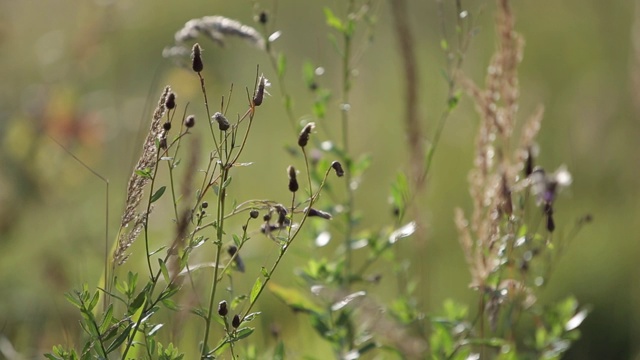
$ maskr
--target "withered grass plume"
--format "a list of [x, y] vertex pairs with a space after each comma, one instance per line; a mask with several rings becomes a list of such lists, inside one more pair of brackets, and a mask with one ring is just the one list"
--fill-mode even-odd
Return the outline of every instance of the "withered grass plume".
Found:
[[[150, 177], [142, 175], [156, 167], [158, 150], [156, 144], [162, 129], [161, 123], [167, 109], [166, 104], [168, 98], [171, 93], [171, 88], [166, 86], [159, 100], [157, 107], [154, 112], [147, 136], [145, 139], [141, 155], [128, 182], [126, 197], [125, 208], [118, 233], [116, 249], [113, 255], [114, 262], [118, 264], [124, 263], [127, 260], [126, 251], [133, 243], [140, 234], [143, 229], [145, 220], [151, 210], [140, 213], [135, 213], [142, 199], [145, 186], [150, 182]], [[133, 226], [129, 225], [133, 222]]]

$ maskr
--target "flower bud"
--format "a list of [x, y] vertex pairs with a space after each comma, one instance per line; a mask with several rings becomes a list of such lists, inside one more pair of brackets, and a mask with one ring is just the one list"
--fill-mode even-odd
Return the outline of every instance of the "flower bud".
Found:
[[218, 315], [225, 317], [228, 313], [227, 302], [224, 300], [220, 302], [218, 306]]
[[201, 55], [201, 49], [200, 45], [197, 43], [193, 45], [192, 52], [192, 68], [195, 72], [200, 73], [203, 69], [203, 63]]

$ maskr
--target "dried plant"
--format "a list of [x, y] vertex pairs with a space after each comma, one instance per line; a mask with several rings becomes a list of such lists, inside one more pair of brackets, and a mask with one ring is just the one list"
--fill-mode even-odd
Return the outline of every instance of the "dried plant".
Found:
[[[128, 182], [126, 197], [125, 208], [122, 218], [117, 238], [117, 245], [113, 257], [115, 263], [122, 264], [127, 258], [126, 251], [133, 243], [142, 231], [142, 227], [151, 210], [136, 215], [136, 211], [141, 202], [145, 186], [151, 181], [150, 177], [145, 175], [152, 171], [156, 167], [157, 161], [158, 149], [155, 142], [160, 139], [160, 135], [163, 130], [161, 123], [167, 109], [165, 104], [171, 91], [170, 87], [166, 87], [163, 92], [160, 98], [156, 109], [154, 112], [148, 133], [143, 144], [142, 153]], [[128, 228], [132, 221], [134, 222], [132, 228]]]

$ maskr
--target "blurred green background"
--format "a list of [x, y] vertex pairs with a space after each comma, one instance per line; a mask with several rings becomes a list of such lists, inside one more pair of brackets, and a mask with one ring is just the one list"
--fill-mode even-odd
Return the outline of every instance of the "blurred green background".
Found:
[[[204, 119], [195, 76], [161, 57], [162, 48], [172, 44], [174, 32], [189, 19], [209, 15], [223, 15], [253, 25], [257, 4], [270, 12], [283, 36], [273, 45], [288, 56], [287, 85], [294, 96], [294, 112], [299, 118], [309, 117], [312, 98], [301, 79], [304, 60], [326, 69], [320, 84], [338, 91], [339, 61], [328, 40], [322, 7], [329, 6], [339, 14], [344, 13], [344, 1], [294, 0], [256, 1], [57, 0], [0, 1], [0, 302], [0, 346], [6, 355], [11, 348], [28, 358], [38, 358], [53, 345], [74, 343], [78, 316], [62, 295], [83, 283], [95, 284], [101, 273], [104, 251], [105, 207], [104, 184], [79, 165], [47, 136], [55, 138], [111, 182], [109, 234], [116, 233], [127, 181], [158, 95], [167, 83], [178, 93], [181, 106], [191, 100], [190, 111]], [[541, 165], [551, 169], [565, 163], [574, 176], [574, 184], [559, 200], [557, 212], [558, 229], [568, 231], [575, 218], [591, 212], [596, 220], [572, 244], [543, 295], [542, 301], [559, 299], [571, 294], [594, 309], [584, 324], [582, 338], [566, 356], [573, 359], [632, 359], [640, 356], [640, 198], [640, 1], [569, 0], [560, 2], [513, 1], [517, 29], [527, 41], [520, 71], [521, 91], [520, 115], [523, 120], [541, 103], [547, 107], [539, 140]], [[419, 282], [420, 305], [428, 312], [436, 312], [447, 297], [473, 303], [475, 296], [468, 288], [469, 278], [452, 219], [454, 206], [470, 207], [466, 176], [472, 162], [477, 116], [466, 96], [447, 123], [421, 207], [427, 225], [426, 238], [413, 239], [401, 245]], [[402, 119], [402, 74], [388, 1], [379, 2], [374, 39], [358, 62], [352, 98], [353, 153], [370, 153], [374, 162], [356, 197], [366, 226], [389, 223], [388, 188], [396, 173], [406, 168], [407, 156]], [[283, 148], [295, 141], [275, 83], [261, 112], [244, 159], [256, 162], [233, 181], [243, 198], [287, 198], [283, 171], [292, 160]], [[440, 21], [434, 0], [409, 0], [420, 66], [421, 108], [428, 137], [445, 105], [446, 85], [440, 74], [446, 63], [440, 47]], [[214, 100], [227, 93], [231, 82], [236, 86], [234, 112], [242, 112], [245, 86], [252, 88], [257, 64], [272, 81], [276, 78], [265, 54], [234, 38], [222, 48], [203, 40], [208, 90]], [[465, 60], [464, 71], [480, 83], [495, 44], [493, 1], [462, 1], [465, 8], [477, 19], [478, 29]], [[292, 269], [308, 256], [303, 244], [276, 274], [280, 284], [293, 281]], [[288, 310], [268, 293], [263, 300], [264, 329]], [[266, 260], [257, 245], [247, 256], [249, 286], [260, 266], [274, 259], [273, 247]], [[284, 336], [305, 330], [305, 318], [279, 322]], [[311, 332], [299, 346], [300, 355], [325, 347]], [[334, 100], [329, 117], [337, 124], [338, 106]], [[380, 286], [394, 288], [392, 278]], [[446, 20], [452, 27], [453, 13]]]

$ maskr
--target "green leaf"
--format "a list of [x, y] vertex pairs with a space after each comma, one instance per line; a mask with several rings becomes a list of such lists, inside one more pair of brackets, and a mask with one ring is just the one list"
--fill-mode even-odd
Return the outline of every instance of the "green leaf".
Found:
[[135, 174], [137, 174], [137, 175], [147, 179], [152, 179], [151, 170], [150, 168], [144, 168], [146, 169], [139, 170], [135, 170]]
[[241, 243], [241, 239], [235, 234], [233, 234], [232, 237], [234, 244], [236, 247], [240, 247]]
[[133, 324], [129, 324], [125, 329], [111, 344], [106, 350], [107, 354], [110, 353], [119, 347], [128, 337], [133, 327]]
[[283, 77], [285, 75], [287, 62], [285, 55], [281, 52], [278, 56], [277, 63], [277, 72], [279, 77]]
[[163, 299], [162, 301], [163, 305], [169, 309], [169, 310], [178, 311], [179, 309], [179, 307], [173, 300], [169, 299]]
[[303, 65], [303, 78], [304, 82], [307, 87], [311, 87], [315, 82], [315, 69], [312, 63], [308, 61], [305, 61]]
[[79, 309], [82, 309], [82, 305], [80, 301], [74, 296], [74, 294], [69, 293], [65, 293], [64, 295], [67, 300], [72, 304]]
[[104, 333], [109, 327], [113, 318], [113, 304], [109, 304], [109, 305], [106, 312], [104, 313], [103, 318], [99, 326], [99, 331], [100, 333]]
[[242, 322], [244, 323], [252, 321], [262, 313], [260, 312], [255, 312], [248, 314], [243, 318]]
[[232, 178], [230, 175], [224, 182], [222, 185], [221, 189], [223, 189], [227, 188], [230, 184], [232, 180]]
[[191, 314], [192, 313], [206, 320], [207, 320], [207, 313], [204, 309], [200, 308], [195, 308], [191, 310]]
[[162, 186], [154, 193], [150, 200], [150, 203], [153, 203], [159, 199], [164, 193], [166, 189], [166, 186]]
[[236, 331], [235, 336], [235, 341], [243, 339], [249, 336], [253, 333], [255, 329], [250, 327], [244, 327], [246, 328], [241, 328]]
[[166, 283], [169, 284], [171, 279], [170, 279], [167, 267], [163, 260], [159, 258], [158, 260], [161, 271], [161, 272]]
[[294, 310], [299, 311], [310, 313], [321, 313], [322, 309], [309, 299], [306, 296], [296, 289], [283, 287], [272, 282], [268, 284], [268, 288], [273, 294], [287, 305]]
[[284, 360], [285, 358], [285, 349], [283, 341], [280, 340], [274, 349], [273, 360]]
[[256, 299], [260, 293], [261, 292], [263, 283], [261, 278], [259, 277], [258, 277], [255, 282], [252, 288], [250, 295], [250, 303], [254, 303]]
[[99, 291], [96, 291], [93, 296], [87, 308], [88, 311], [93, 311], [93, 310], [97, 304], [99, 299]]
[[345, 31], [345, 27], [341, 19], [340, 19], [336, 16], [335, 15], [330, 8], [326, 7], [325, 6], [324, 11], [326, 23], [328, 26], [339, 31], [339, 32], [343, 32]]
[[150, 337], [155, 335], [156, 332], [160, 330], [163, 326], [163, 324], [157, 324], [148, 332], [148, 336]]
[[441, 48], [443, 51], [447, 51], [449, 47], [448, 44], [447, 40], [445, 39], [441, 39], [440, 44]]

